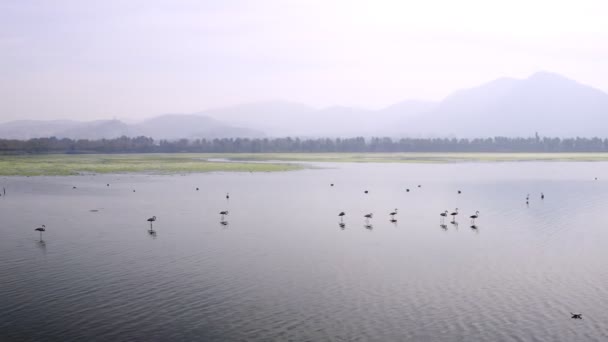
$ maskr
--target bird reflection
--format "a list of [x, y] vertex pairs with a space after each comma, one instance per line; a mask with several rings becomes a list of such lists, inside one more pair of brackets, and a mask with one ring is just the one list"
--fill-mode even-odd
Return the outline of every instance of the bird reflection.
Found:
[[46, 242], [43, 240], [41, 240], [36, 242], [36, 247], [40, 249], [45, 256], [47, 253], [46, 246]]
[[340, 222], [339, 225], [340, 229], [343, 230], [346, 228], [346, 224], [342, 222]]
[[220, 223], [222, 226], [228, 226], [229, 224], [229, 222], [225, 220], [221, 220]]
[[392, 218], [390, 220], [391, 224], [392, 223], [396, 226], [398, 221], [396, 220], [398, 219]]
[[447, 230], [447, 225], [442, 223], [441, 225], [440, 223], [440, 228], [444, 229], [442, 230]]
[[372, 229], [373, 231], [373, 225], [368, 223], [369, 224], [365, 224], [364, 227], [366, 229], [371, 231]]
[[152, 229], [150, 229], [147, 231], [150, 237], [151, 236], [152, 238], [156, 238], [157, 236], [157, 232], [151, 228]]

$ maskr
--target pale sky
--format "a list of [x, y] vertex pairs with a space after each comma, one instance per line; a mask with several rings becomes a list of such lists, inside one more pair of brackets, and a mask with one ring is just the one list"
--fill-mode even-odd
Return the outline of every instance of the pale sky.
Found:
[[0, 121], [20, 119], [139, 119], [164, 113], [193, 112], [220, 106], [268, 100], [288, 100], [320, 107], [336, 105], [379, 108], [408, 99], [439, 100], [455, 90], [474, 86], [501, 77], [524, 78], [537, 71], [552, 71], [608, 92], [608, 0], [555, 1], [514, 0], [508, 1], [471, 0], [371, 0], [367, 1], [345, 0], [220, 0], [207, 1], [105, 0], [101, 1], [69, 0], [0, 0]]

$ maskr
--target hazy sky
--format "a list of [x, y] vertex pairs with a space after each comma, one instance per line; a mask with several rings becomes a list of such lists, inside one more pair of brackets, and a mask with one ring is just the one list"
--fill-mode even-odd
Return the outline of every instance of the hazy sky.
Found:
[[501, 1], [475, 0], [375, 1], [337, 0], [168, 1], [0, 0], [0, 120], [73, 118], [84, 119], [111, 118], [141, 118], [169, 112], [193, 112], [212, 107], [248, 102], [277, 99], [301, 102], [315, 106], [345, 105], [378, 108], [407, 99], [439, 100], [454, 90], [473, 86], [503, 76], [522, 78], [540, 70], [552, 71], [608, 92], [608, 0], [546, 1], [521, 0]]

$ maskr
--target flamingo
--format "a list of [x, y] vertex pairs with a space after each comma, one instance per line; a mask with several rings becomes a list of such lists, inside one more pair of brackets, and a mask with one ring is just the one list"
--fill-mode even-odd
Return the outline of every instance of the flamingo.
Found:
[[445, 218], [446, 218], [448, 214], [448, 210], [443, 211], [445, 212], [440, 213], [441, 218], [440, 221], [443, 222]]
[[340, 217], [341, 222], [343, 222], [343, 217], [346, 215], [345, 212], [341, 211], [343, 212], [341, 212], [337, 215]]
[[474, 226], [475, 220], [476, 219], [479, 217], [479, 211], [475, 211], [477, 212], [475, 214], [470, 216], [471, 220], [471, 222]]
[[389, 214], [391, 218], [390, 221], [392, 223], [396, 223], [397, 221], [394, 216], [398, 214], [398, 210], [396, 207], [395, 210]]
[[156, 221], [156, 216], [154, 216], [152, 217], [147, 219], [147, 220], [150, 224], [150, 231], [152, 231], [153, 223], [154, 222]]
[[40, 241], [42, 241], [42, 232], [44, 232], [46, 227], [45, 225], [40, 226], [42, 227], [35, 228], [35, 231], [39, 231], [40, 233]]
[[363, 216], [366, 218], [366, 222], [369, 222], [369, 218], [370, 220], [373, 216], [373, 213], [370, 213]]
[[456, 221], [456, 217], [458, 214], [458, 208], [455, 208], [455, 211], [449, 214], [452, 216], [452, 222], [450, 223], [455, 223]]
[[220, 213], [222, 222], [224, 220], [224, 216], [226, 216], [230, 213], [226, 210], [225, 211], [221, 211]]

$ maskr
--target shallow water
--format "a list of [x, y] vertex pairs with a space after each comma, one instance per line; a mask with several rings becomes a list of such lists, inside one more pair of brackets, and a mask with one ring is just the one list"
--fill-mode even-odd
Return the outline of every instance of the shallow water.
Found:
[[[8, 189], [0, 200], [0, 340], [35, 340], [142, 341], [194, 340], [207, 341], [325, 341], [608, 341], [608, 242], [607, 215], [608, 163], [523, 163], [405, 164], [318, 164], [327, 168], [280, 173], [223, 173], [177, 176], [126, 175], [62, 177], [2, 178], [0, 184]], [[446, 221], [447, 229], [440, 228], [440, 211], [460, 208], [458, 227]], [[149, 235], [147, 217], [158, 216], [154, 226], [156, 236]], [[479, 210], [477, 229], [471, 229], [468, 216]], [[229, 210], [227, 227], [220, 224], [220, 210]], [[42, 245], [34, 228], [46, 224]], [[389, 222], [389, 212], [399, 208], [397, 224]], [[364, 229], [366, 213], [374, 213], [370, 229]], [[345, 229], [339, 228], [338, 212], [345, 211]], [[570, 319], [570, 312], [583, 312], [583, 320]], [[530, 204], [524, 202], [529, 192]]]

